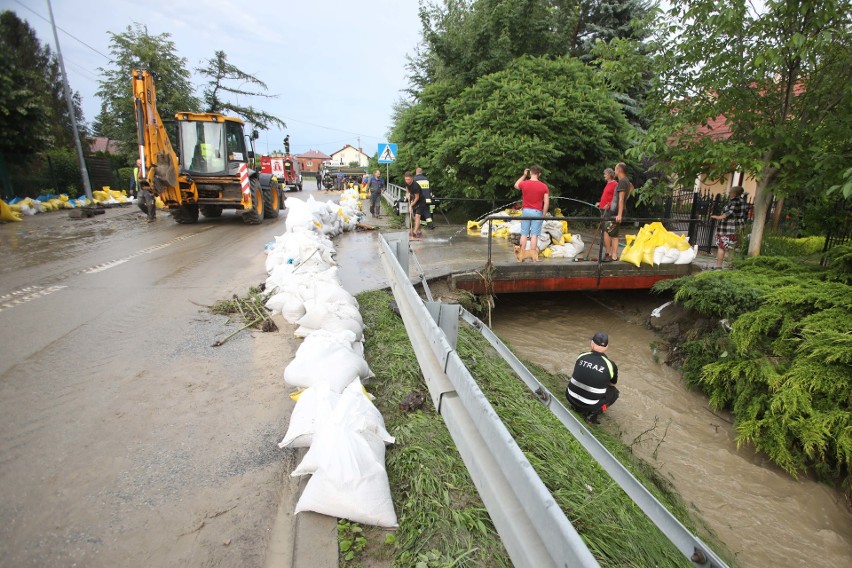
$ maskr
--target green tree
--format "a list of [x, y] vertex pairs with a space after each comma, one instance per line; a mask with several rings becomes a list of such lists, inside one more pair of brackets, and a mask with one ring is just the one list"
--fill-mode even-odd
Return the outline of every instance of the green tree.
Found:
[[551, 186], [553, 194], [589, 197], [599, 192], [601, 168], [618, 160], [626, 148], [630, 128], [619, 108], [593, 70], [570, 56], [555, 59], [525, 57], [512, 61], [505, 70], [482, 77], [456, 97], [446, 95], [454, 86], [446, 82], [433, 84], [423, 92], [423, 103], [401, 111], [397, 137], [413, 140], [400, 147], [399, 166], [424, 165], [443, 195], [501, 199], [518, 194], [511, 186], [525, 166], [538, 162], [545, 170], [544, 180]]
[[469, 86], [478, 77], [504, 69], [513, 59], [524, 55], [557, 57], [567, 55], [588, 59], [592, 57], [591, 51], [596, 42], [628, 37], [642, 39], [646, 34], [644, 27], [631, 24], [637, 19], [642, 22], [649, 9], [646, 0], [480, 0], [472, 2], [461, 0], [445, 0], [421, 5], [420, 13], [424, 42], [409, 65], [412, 82], [417, 89], [423, 89], [429, 82], [452, 79]]
[[150, 35], [145, 26], [135, 23], [133, 27], [129, 26], [121, 33], [109, 33], [111, 40], [110, 51], [113, 58], [110, 68], [98, 68], [102, 76], [97, 94], [102, 99], [101, 110], [92, 126], [96, 133], [122, 142], [128, 163], [134, 162], [137, 143], [136, 125], [130, 73], [135, 69], [147, 69], [153, 76], [157, 90], [157, 107], [162, 119], [166, 121], [172, 120], [178, 111], [200, 111], [201, 103], [195, 95], [186, 59], [177, 54], [176, 47], [169, 34]]
[[[242, 85], [249, 84], [266, 91], [268, 86], [259, 79], [246, 73], [227, 61], [227, 56], [224, 51], [216, 51], [213, 58], [207, 61], [205, 66], [195, 69], [200, 75], [209, 79], [203, 93], [203, 100], [207, 112], [238, 115], [259, 128], [265, 130], [273, 126], [286, 128], [286, 124], [276, 117], [253, 107], [239, 104], [239, 96], [274, 98], [278, 96], [259, 92], [255, 89], [244, 89]], [[224, 99], [224, 95], [233, 95], [237, 97], [236, 102]], [[230, 84], [240, 82], [235, 88]]]
[[[33, 29], [13, 12], [5, 11], [0, 14], [0, 98], [0, 130], [3, 134], [0, 144], [0, 151], [15, 153], [34, 153], [53, 147], [73, 147], [73, 141], [67, 106], [57, 59], [48, 46], [42, 46]], [[85, 138], [86, 129], [78, 93], [73, 93], [74, 104], [81, 137]]]
[[[752, 257], [760, 254], [768, 208], [774, 193], [786, 193], [805, 177], [817, 178], [815, 192], [843, 185], [842, 173], [849, 163], [852, 125], [852, 91], [848, 88], [852, 67], [849, 15], [850, 0], [767, 0], [763, 11], [756, 11], [746, 0], [674, 0], [659, 30], [657, 59], [659, 76], [654, 86], [652, 112], [653, 124], [637, 153], [660, 158], [664, 167], [689, 183], [700, 173], [714, 180], [737, 168], [758, 180], [754, 201], [754, 220], [748, 252]], [[712, 135], [708, 123], [722, 119], [729, 134]]]

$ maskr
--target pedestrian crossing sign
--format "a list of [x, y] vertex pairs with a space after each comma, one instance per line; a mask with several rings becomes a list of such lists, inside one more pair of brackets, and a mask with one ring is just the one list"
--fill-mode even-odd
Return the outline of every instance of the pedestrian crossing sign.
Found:
[[378, 163], [383, 164], [387, 164], [395, 162], [397, 151], [397, 144], [391, 143], [380, 143], [378, 146]]

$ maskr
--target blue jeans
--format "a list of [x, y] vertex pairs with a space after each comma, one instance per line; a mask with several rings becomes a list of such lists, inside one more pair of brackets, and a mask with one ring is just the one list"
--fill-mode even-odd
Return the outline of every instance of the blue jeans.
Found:
[[534, 209], [526, 208], [522, 209], [521, 232], [521, 236], [534, 236], [539, 237], [543, 223], [543, 220], [526, 220], [522, 217], [538, 216], [542, 216], [542, 211]]

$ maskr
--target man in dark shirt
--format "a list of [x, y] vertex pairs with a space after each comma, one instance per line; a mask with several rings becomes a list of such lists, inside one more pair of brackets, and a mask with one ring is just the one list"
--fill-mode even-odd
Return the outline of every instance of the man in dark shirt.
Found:
[[615, 172], [618, 182], [608, 211], [605, 211], [604, 217], [606, 224], [606, 231], [604, 235], [604, 243], [607, 253], [603, 261], [605, 262], [618, 260], [619, 226], [624, 216], [626, 205], [626, 200], [630, 193], [632, 185], [627, 175], [627, 166], [623, 162], [617, 164], [615, 168]]
[[422, 197], [422, 191], [421, 187], [414, 179], [414, 177], [410, 171], [406, 171], [404, 177], [407, 193], [409, 197], [409, 209], [413, 218], [411, 230], [409, 235], [411, 240], [422, 240], [421, 223], [424, 213], [424, 203]]
[[597, 332], [591, 339], [591, 351], [581, 354], [576, 360], [572, 376], [566, 390], [566, 397], [571, 406], [585, 417], [586, 421], [590, 423], [598, 423], [598, 416], [607, 410], [619, 397], [619, 392], [615, 385], [618, 379], [618, 367], [605, 354], [608, 347], [608, 335], [603, 332]]
[[421, 197], [423, 201], [423, 215], [422, 222], [430, 229], [434, 229], [434, 225], [432, 217], [433, 209], [434, 208], [433, 203], [431, 190], [428, 178], [425, 176], [421, 167], [416, 167], [415, 172], [414, 180], [421, 187]]

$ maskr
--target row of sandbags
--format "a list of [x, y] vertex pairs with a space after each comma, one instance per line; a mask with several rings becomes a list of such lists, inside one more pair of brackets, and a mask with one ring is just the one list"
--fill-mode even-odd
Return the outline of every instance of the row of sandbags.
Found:
[[[567, 221], [548, 220], [543, 222], [541, 231], [538, 237], [537, 247], [542, 258], [573, 258], [584, 251], [585, 245], [580, 234], [570, 234]], [[519, 218], [510, 221], [500, 220], [491, 220], [491, 237], [496, 238], [503, 238], [508, 239], [514, 235], [521, 235], [521, 226], [520, 211], [509, 209], [502, 212], [505, 215], [511, 215]], [[489, 224], [487, 220], [467, 221], [468, 234], [478, 234], [487, 238], [489, 231]], [[561, 216], [561, 211], [558, 209], [554, 211], [554, 216]], [[528, 242], [527, 249], [531, 246]]]
[[691, 264], [695, 258], [697, 253], [695, 249], [691, 247], [686, 237], [669, 231], [659, 221], [642, 226], [636, 235], [625, 235], [626, 245], [618, 259], [633, 264], [638, 267], [642, 264], [654, 265], [667, 264]]
[[54, 195], [43, 195], [35, 199], [27, 197], [23, 198], [17, 197], [6, 203], [0, 200], [0, 221], [7, 222], [21, 221], [24, 216], [31, 216], [36, 214], [64, 209], [71, 209], [98, 204], [119, 204], [131, 202], [124, 191], [113, 190], [105, 186], [102, 190], [92, 191], [93, 197], [90, 201], [86, 196], [73, 199], [66, 194]]
[[311, 511], [372, 525], [392, 527], [397, 525], [385, 464], [385, 445], [395, 441], [385, 429], [384, 420], [360, 381], [374, 376], [364, 358], [362, 320], [356, 299], [339, 284], [334, 247], [327, 235], [353, 228], [358, 221], [358, 192], [353, 190], [342, 197], [340, 204], [317, 203], [310, 196], [306, 202], [292, 198], [286, 200], [288, 215], [285, 232], [266, 247], [267, 290], [274, 291], [266, 306], [296, 326], [295, 335], [305, 339], [284, 371], [284, 380], [289, 385], [302, 389], [292, 396], [296, 401], [286, 434], [278, 446], [309, 449], [292, 475], [311, 475], [296, 505], [296, 512]]

